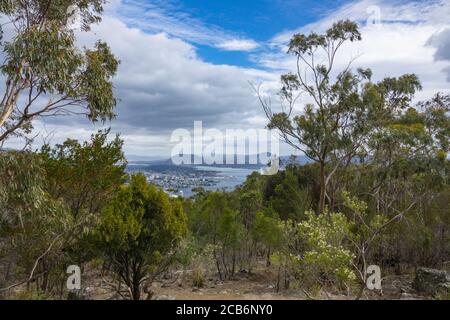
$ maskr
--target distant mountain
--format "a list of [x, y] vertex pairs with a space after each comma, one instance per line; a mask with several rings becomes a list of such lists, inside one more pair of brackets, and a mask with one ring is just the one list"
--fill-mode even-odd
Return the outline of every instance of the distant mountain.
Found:
[[126, 155], [127, 160], [131, 162], [146, 162], [161, 161], [166, 160], [168, 159], [163, 156], [149, 156], [131, 155]]
[[[232, 164], [227, 164], [225, 156], [223, 156], [223, 164], [213, 164], [209, 165], [204, 162], [200, 156], [194, 155], [190, 155], [190, 163], [180, 165], [176, 165], [179, 159], [172, 158], [166, 159], [144, 160], [145, 159], [139, 160], [129, 159], [129, 163], [132, 165], [144, 166], [149, 167], [166, 167], [177, 166], [182, 167], [203, 166], [236, 168], [250, 169], [254, 169], [258, 170], [262, 167], [265, 165], [260, 162], [256, 164], [249, 163], [256, 158], [258, 160], [262, 158], [262, 154], [259, 155], [245, 156], [245, 163], [237, 164], [238, 156], [234, 155], [234, 160]], [[296, 161], [298, 164], [303, 165], [311, 161], [307, 157], [303, 156], [297, 156]], [[284, 167], [290, 160], [290, 156], [281, 156], [280, 161], [281, 167]]]

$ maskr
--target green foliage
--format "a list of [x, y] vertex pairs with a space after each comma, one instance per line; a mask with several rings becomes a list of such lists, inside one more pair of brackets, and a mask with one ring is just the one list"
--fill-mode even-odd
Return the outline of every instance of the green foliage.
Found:
[[61, 199], [68, 205], [75, 217], [82, 213], [98, 213], [107, 201], [125, 181], [125, 173], [126, 161], [122, 150], [123, 142], [117, 135], [112, 141], [108, 141], [109, 130], [103, 130], [91, 136], [91, 140], [81, 143], [76, 140], [69, 139], [63, 143], [52, 148], [48, 144], [43, 146], [39, 154], [43, 159], [43, 166], [46, 176], [46, 189], [54, 198]]
[[271, 255], [271, 261], [279, 268], [278, 289], [280, 285], [281, 277], [284, 277], [284, 285], [287, 289], [293, 278], [304, 288], [310, 290], [319, 286], [333, 287], [341, 289], [347, 286], [356, 279], [353, 265], [356, 257], [352, 251], [348, 240], [351, 234], [352, 223], [343, 214], [326, 212], [325, 214], [318, 215], [311, 211], [307, 211], [305, 220], [299, 223], [290, 221], [277, 223], [282, 236], [276, 251]]
[[257, 212], [255, 218], [255, 222], [252, 231], [252, 236], [254, 240], [262, 243], [269, 248], [278, 249], [283, 243], [283, 234], [279, 224], [279, 220], [273, 211], [269, 210]]
[[273, 194], [270, 199], [269, 202], [272, 208], [277, 212], [283, 220], [291, 219], [297, 221], [301, 221], [304, 217], [305, 212], [311, 208], [312, 202], [310, 192], [305, 188], [300, 188], [299, 177], [293, 168], [287, 168], [282, 175], [283, 175], [283, 179], [273, 188]]
[[[0, 151], [0, 271], [7, 271], [0, 281], [8, 284], [18, 279], [29, 279], [23, 298], [50, 298], [62, 295], [61, 285], [65, 280], [64, 268], [69, 264], [91, 261], [90, 268], [102, 268], [113, 272], [113, 280], [126, 285], [127, 298], [140, 299], [143, 284], [148, 284], [175, 263], [194, 270], [192, 284], [200, 288], [214, 268], [222, 280], [234, 279], [244, 274], [250, 275], [265, 262], [269, 271], [278, 270], [277, 289], [288, 288], [293, 281], [311, 292], [322, 287], [344, 289], [358, 277], [361, 285], [365, 283], [367, 265], [378, 264], [386, 274], [390, 265], [400, 274], [403, 265], [409, 268], [420, 266], [440, 267], [450, 259], [450, 188], [450, 160], [450, 96], [438, 94], [431, 100], [412, 105], [414, 95], [421, 87], [419, 79], [413, 73], [373, 83], [371, 69], [346, 69], [331, 77], [337, 52], [345, 43], [362, 40], [357, 24], [341, 20], [323, 34], [294, 35], [287, 51], [298, 59], [298, 73], [282, 75], [280, 93], [285, 112], [272, 112], [262, 99], [265, 111], [270, 117], [269, 128], [279, 129], [289, 144], [296, 147], [315, 163], [300, 166], [294, 160], [274, 176], [263, 176], [254, 172], [234, 192], [212, 192], [201, 189], [190, 199], [170, 199], [164, 191], [148, 184], [144, 175], [126, 176], [122, 141], [118, 136], [108, 140], [109, 130], [99, 131], [84, 143], [70, 139], [54, 147], [45, 144], [39, 152]], [[75, 33], [67, 25], [69, 5], [76, 5], [81, 12], [84, 31], [101, 18], [103, 0], [24, 1], [8, 0], [0, 2], [0, 17], [18, 22], [14, 35], [0, 43], [6, 57], [0, 71], [6, 79], [5, 92], [0, 107], [0, 142], [17, 132], [31, 130], [31, 121], [39, 116], [81, 111], [93, 121], [111, 119], [116, 101], [111, 80], [119, 64], [105, 43], [97, 42], [94, 48], [81, 50], [76, 47]], [[300, 92], [306, 92], [312, 100], [300, 115], [293, 112]], [[314, 78], [310, 85], [304, 80], [305, 68]], [[318, 65], [317, 52], [325, 53], [328, 58]], [[37, 104], [52, 96], [48, 103]], [[125, 293], [118, 284], [119, 295]]]
[[14, 23], [13, 34], [0, 44], [4, 55], [4, 62], [0, 68], [0, 72], [6, 80], [0, 106], [0, 142], [12, 135], [20, 135], [29, 132], [35, 117], [72, 113], [85, 115], [92, 121], [112, 119], [116, 102], [113, 93], [112, 77], [116, 74], [119, 62], [110, 51], [106, 43], [98, 41], [93, 48], [80, 50], [76, 44], [75, 34], [68, 24], [72, 14], [70, 8], [77, 8], [82, 19], [82, 28], [87, 31], [90, 25], [99, 21], [105, 0], [75, 0], [53, 1], [34, 0], [25, 2], [12, 0], [1, 4], [0, 17]]
[[226, 248], [234, 249], [238, 249], [240, 245], [240, 240], [242, 239], [244, 232], [244, 227], [238, 219], [239, 212], [232, 210], [226, 210], [220, 217], [218, 223], [218, 237], [221, 241], [221, 245]]
[[90, 25], [101, 20], [99, 15], [103, 12], [103, 5], [107, 0], [63, 0], [57, 1], [37, 0], [29, 1], [25, 4], [18, 0], [2, 0], [0, 7], [0, 14], [4, 14], [12, 19], [23, 19], [27, 18], [30, 22], [30, 24], [37, 24], [47, 22], [59, 22], [61, 26], [65, 26], [69, 17], [74, 13], [68, 8], [72, 7], [77, 9], [82, 19], [83, 30], [88, 30]]
[[0, 265], [4, 264], [9, 265], [9, 273], [5, 278], [30, 278], [34, 280], [36, 290], [43, 293], [56, 292], [59, 288], [58, 283], [63, 275], [61, 265], [66, 257], [63, 249], [71, 240], [76, 227], [73, 219], [64, 204], [51, 198], [44, 190], [44, 172], [41, 167], [42, 162], [39, 156], [28, 152], [1, 152], [0, 159]]
[[281, 287], [282, 278], [284, 278], [284, 288], [288, 289], [290, 286], [292, 278], [298, 278], [299, 270], [299, 264], [301, 257], [301, 255], [304, 251], [304, 247], [299, 240], [298, 228], [295, 222], [289, 220], [287, 221], [278, 221], [276, 227], [279, 231], [280, 238], [277, 240], [278, 244], [274, 251], [270, 254], [270, 262], [278, 268], [277, 291], [279, 291]]
[[[370, 145], [380, 139], [379, 134], [383, 135], [404, 110], [408, 108], [416, 91], [421, 90], [421, 85], [416, 75], [409, 74], [394, 78], [387, 78], [375, 84], [371, 79], [372, 73], [370, 69], [358, 69], [354, 71], [349, 67], [338, 73], [335, 81], [330, 77], [338, 51], [344, 43], [362, 40], [356, 23], [348, 21], [341, 21], [336, 23], [322, 35], [314, 33], [307, 35], [295, 34], [290, 42], [288, 53], [297, 57], [297, 72], [281, 76], [282, 87], [280, 91], [282, 102], [287, 105], [284, 112], [272, 112], [270, 104], [261, 99], [265, 112], [269, 117], [269, 128], [280, 130], [287, 143], [301, 151], [309, 158], [320, 165], [319, 181], [320, 185], [318, 212], [322, 213], [325, 209], [328, 190], [334, 175], [339, 168], [347, 168], [355, 158], [368, 158], [375, 149]], [[303, 112], [297, 115], [293, 111], [302, 93], [308, 94], [313, 102], [306, 104]], [[322, 54], [329, 58], [324, 60], [318, 58]], [[312, 81], [307, 81], [308, 74], [312, 77]]]
[[112, 267], [112, 271], [116, 273], [125, 283], [130, 290], [130, 298], [139, 300], [142, 281], [148, 273], [156, 273], [161, 272], [161, 268], [166, 266], [168, 258], [186, 232], [186, 219], [179, 199], [172, 202], [164, 192], [148, 184], [144, 175], [139, 174], [132, 176], [128, 185], [122, 187], [118, 194], [103, 211], [101, 222], [96, 233], [96, 241], [99, 252]]
[[124, 172], [125, 164], [122, 149], [122, 141], [117, 137], [111, 142], [106, 141], [109, 130], [92, 135], [92, 141], [81, 144], [74, 140], [69, 140], [52, 148], [46, 144], [39, 153], [23, 152], [0, 152], [0, 231], [0, 260], [10, 267], [9, 278], [14, 279], [32, 278], [35, 288], [29, 288], [45, 294], [63, 295], [60, 284], [66, 277], [64, 270], [70, 264], [80, 265], [93, 257], [90, 234], [97, 221], [92, 213], [98, 213], [124, 182], [125, 176]]
[[299, 224], [299, 232], [306, 244], [306, 249], [300, 262], [302, 270], [300, 271], [303, 279], [314, 280], [324, 284], [329, 283], [340, 286], [356, 279], [355, 275], [352, 270], [352, 264], [354, 257], [353, 253], [349, 250], [345, 248], [345, 241], [350, 233], [350, 226], [345, 216], [340, 213], [327, 213], [323, 215], [317, 215], [312, 212], [307, 212], [307, 220]]
[[[246, 246], [247, 235], [254, 220], [252, 212], [253, 208], [247, 204], [240, 203], [237, 197], [233, 193], [229, 194], [222, 192], [210, 192], [205, 195], [204, 198], [198, 199], [189, 211], [189, 222], [191, 230], [200, 243], [204, 245], [209, 244], [213, 247], [213, 255], [220, 278], [230, 278], [234, 276], [239, 258], [240, 254]], [[254, 196], [259, 197], [253, 193], [249, 193], [240, 199]], [[247, 228], [243, 222], [249, 223]], [[240, 212], [239, 208], [243, 209]]]
[[248, 230], [252, 228], [255, 218], [256, 213], [263, 208], [263, 197], [262, 193], [257, 190], [243, 190], [240, 196], [239, 202], [240, 206], [239, 210], [242, 217], [242, 220], [245, 226]]
[[20, 216], [37, 208], [44, 201], [45, 197], [41, 182], [43, 172], [40, 163], [35, 155], [27, 152], [18, 152], [12, 151], [10, 152], [0, 152], [0, 221], [1, 225], [12, 224], [17, 224], [20, 220]]
[[[384, 226], [388, 221], [386, 217], [379, 214], [369, 215], [367, 211], [368, 210], [368, 206], [366, 202], [362, 201], [356, 197], [350, 195], [348, 192], [344, 191], [342, 195], [344, 202], [345, 206], [352, 210], [351, 227], [351, 234], [349, 231], [348, 235], [353, 235], [357, 238], [361, 237], [365, 238], [369, 237], [374, 230], [378, 230]], [[359, 238], [354, 240], [360, 240]]]
[[354, 41], [361, 40], [361, 35], [358, 29], [357, 24], [348, 20], [340, 21], [336, 23], [329, 29], [328, 29], [324, 35], [320, 35], [313, 33], [307, 36], [302, 34], [295, 34], [291, 40], [289, 44], [289, 48], [288, 52], [297, 55], [301, 55], [306, 54], [311, 52], [318, 47], [325, 47], [329, 42], [334, 41], [339, 41], [340, 44], [348, 40], [352, 42]]
[[[314, 271], [323, 269], [313, 278], [328, 279], [327, 273], [334, 274], [331, 282], [341, 282], [335, 274], [345, 278], [351, 261], [360, 280], [365, 282], [365, 269], [370, 262], [384, 266], [385, 261], [393, 261], [399, 273], [401, 263], [439, 264], [448, 259], [446, 216], [448, 212], [448, 185], [449, 179], [448, 158], [450, 135], [450, 99], [448, 95], [438, 94], [430, 100], [413, 105], [413, 97], [422, 87], [417, 75], [406, 74], [396, 78], [388, 77], [378, 82], [373, 82], [371, 69], [352, 70], [351, 65], [332, 78], [335, 58], [343, 43], [362, 40], [357, 25], [349, 21], [342, 21], [335, 24], [323, 34], [294, 35], [289, 45], [288, 53], [297, 58], [297, 71], [282, 76], [280, 93], [284, 112], [273, 112], [269, 100], [259, 97], [269, 121], [269, 128], [280, 130], [287, 143], [301, 151], [318, 165], [301, 166], [302, 170], [311, 169], [313, 182], [293, 166], [267, 180], [264, 205], [274, 208], [282, 219], [293, 219], [306, 226], [307, 221], [314, 222], [308, 230], [301, 230], [309, 235], [299, 243], [286, 241], [284, 250], [279, 250], [274, 256], [282, 268], [295, 277], [299, 276], [294, 265], [304, 273], [309, 263]], [[346, 231], [341, 230], [343, 250], [335, 243], [328, 245], [331, 235], [325, 231], [330, 228], [326, 223], [346, 226]], [[313, 220], [310, 215], [304, 222], [305, 203], [309, 202], [307, 197], [318, 202], [317, 212], [325, 215], [324, 220]], [[294, 112], [298, 100], [304, 92], [313, 100], [298, 115]], [[336, 273], [326, 267], [335, 264], [344, 268]], [[284, 232], [298, 239], [298, 235], [289, 231], [291, 227], [287, 222]], [[325, 240], [320, 241], [312, 230], [320, 230]], [[328, 212], [341, 212], [346, 215], [332, 214]], [[333, 256], [337, 261], [326, 260]], [[444, 207], [438, 210], [438, 202]], [[418, 230], [413, 234], [406, 230]], [[322, 54], [329, 59], [321, 59]], [[315, 239], [312, 243], [306, 239]]]

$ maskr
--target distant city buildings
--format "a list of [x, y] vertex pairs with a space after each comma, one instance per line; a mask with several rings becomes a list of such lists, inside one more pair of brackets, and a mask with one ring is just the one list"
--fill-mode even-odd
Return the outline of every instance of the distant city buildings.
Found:
[[184, 197], [184, 190], [188, 189], [189, 190], [201, 187], [205, 188], [209, 187], [213, 187], [221, 181], [221, 178], [216, 176], [214, 172], [209, 172], [198, 170], [187, 171], [183, 170], [171, 170], [163, 172], [157, 172], [147, 168], [146, 170], [135, 170], [142, 172], [146, 177], [149, 183], [151, 183], [161, 188], [172, 197]]

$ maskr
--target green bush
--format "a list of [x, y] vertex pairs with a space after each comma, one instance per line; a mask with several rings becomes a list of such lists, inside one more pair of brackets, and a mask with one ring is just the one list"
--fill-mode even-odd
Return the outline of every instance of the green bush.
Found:
[[327, 213], [318, 215], [310, 211], [306, 212], [307, 220], [298, 224], [301, 237], [306, 244], [306, 249], [300, 262], [301, 272], [302, 277], [308, 281], [314, 280], [326, 284], [331, 284], [339, 286], [356, 279], [354, 272], [352, 270], [352, 264], [354, 257], [353, 253], [344, 247], [346, 238], [350, 232], [350, 225], [346, 217], [340, 213]]
[[131, 299], [139, 299], [141, 287], [145, 277], [150, 273], [154, 276], [166, 269], [170, 264], [177, 246], [186, 233], [186, 219], [180, 200], [171, 200], [164, 191], [148, 184], [143, 174], [132, 175], [129, 185], [123, 186], [116, 198], [112, 200], [103, 212], [100, 225], [96, 233], [97, 246], [98, 252], [111, 266], [113, 272], [117, 274], [130, 290]]

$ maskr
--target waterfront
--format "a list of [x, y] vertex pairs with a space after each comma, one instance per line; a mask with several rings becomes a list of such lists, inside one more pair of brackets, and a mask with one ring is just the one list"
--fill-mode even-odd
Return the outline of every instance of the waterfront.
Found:
[[[219, 190], [223, 189], [227, 191], [232, 191], [237, 186], [243, 183], [248, 175], [249, 175], [256, 170], [253, 169], [237, 168], [221, 167], [201, 166], [197, 166], [196, 169], [209, 172], [215, 173], [217, 184], [210, 186], [203, 187], [207, 190]], [[191, 190], [183, 189], [183, 193], [187, 198], [193, 194]]]
[[147, 178], [149, 182], [162, 188], [168, 193], [173, 196], [180, 196], [189, 197], [194, 194], [193, 189], [200, 188], [211, 191], [216, 190], [223, 190], [230, 191], [245, 181], [246, 177], [252, 173], [256, 169], [240, 168], [204, 166], [177, 166], [170, 164], [166, 164], [146, 162], [129, 163], [127, 172], [142, 172]]

